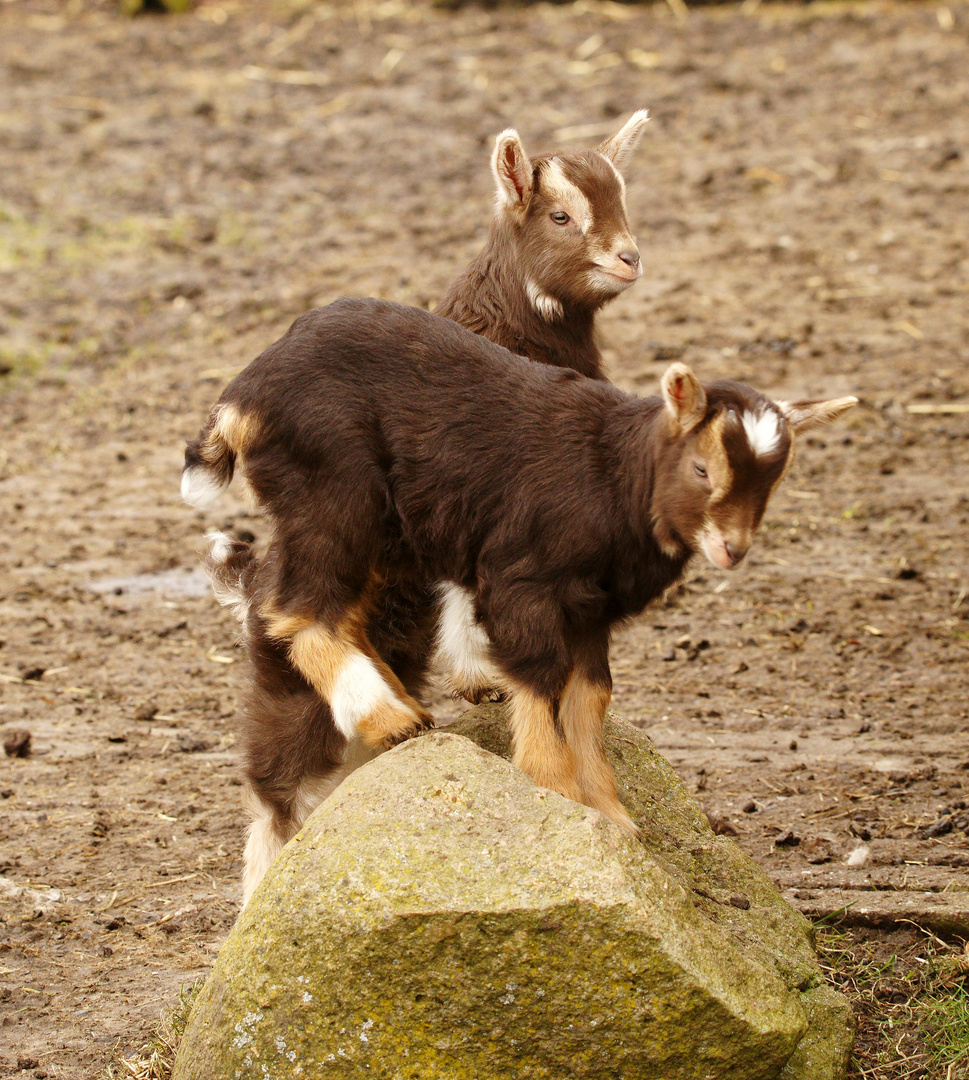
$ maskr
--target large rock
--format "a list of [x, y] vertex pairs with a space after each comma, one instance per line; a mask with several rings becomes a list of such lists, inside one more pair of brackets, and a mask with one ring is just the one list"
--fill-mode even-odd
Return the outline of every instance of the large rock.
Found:
[[644, 829], [641, 843], [591, 810], [540, 788], [506, 761], [508, 744], [499, 709], [483, 709], [457, 726], [404, 744], [353, 773], [317, 811], [279, 858], [231, 933], [193, 1010], [172, 1080], [276, 1080], [324, 1077], [399, 1080], [593, 1080], [840, 1080], [845, 1074], [851, 1039], [851, 1015], [843, 999], [822, 985], [807, 923], [731, 841], [715, 836], [675, 775], [638, 730], [614, 718], [609, 724], [608, 745], [627, 807]]

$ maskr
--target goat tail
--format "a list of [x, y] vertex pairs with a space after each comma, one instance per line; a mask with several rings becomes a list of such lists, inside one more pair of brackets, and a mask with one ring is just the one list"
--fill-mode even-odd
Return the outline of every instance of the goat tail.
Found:
[[181, 483], [181, 496], [186, 503], [199, 509], [205, 509], [215, 502], [228, 486], [234, 473], [237, 451], [241, 448], [232, 446], [232, 436], [238, 424], [233, 422], [238, 415], [232, 406], [221, 404], [215, 407], [197, 437], [187, 444]]
[[211, 548], [203, 558], [203, 565], [211, 584], [214, 595], [220, 604], [229, 608], [244, 625], [246, 620], [252, 591], [252, 581], [259, 564], [251, 540], [237, 538], [217, 530], [205, 534]]

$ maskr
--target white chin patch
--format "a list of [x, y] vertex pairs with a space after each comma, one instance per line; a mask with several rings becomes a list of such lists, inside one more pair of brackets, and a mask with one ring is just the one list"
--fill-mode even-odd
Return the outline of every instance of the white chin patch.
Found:
[[334, 681], [329, 702], [336, 726], [349, 740], [355, 736], [359, 722], [381, 705], [397, 701], [396, 697], [370, 658], [362, 654], [358, 654], [348, 661], [339, 671]]
[[591, 276], [593, 285], [602, 291], [612, 294], [617, 294], [627, 289], [634, 284], [636, 279], [625, 280], [601, 270], [593, 270]]
[[198, 509], [205, 509], [212, 505], [224, 491], [228, 485], [217, 480], [211, 472], [200, 466], [193, 466], [183, 471], [181, 483], [181, 497], [188, 504]]
[[563, 317], [564, 312], [560, 301], [545, 293], [533, 282], [530, 280], [526, 282], [526, 291], [530, 302], [538, 314], [549, 321]]
[[777, 413], [770, 409], [764, 409], [759, 415], [744, 411], [742, 418], [743, 427], [752, 450], [756, 456], [763, 456], [771, 454], [778, 448], [781, 436], [780, 419]]
[[699, 537], [699, 545], [701, 550], [710, 563], [720, 569], [733, 569], [734, 564], [727, 554], [723, 542], [719, 540], [708, 531], [704, 531]]

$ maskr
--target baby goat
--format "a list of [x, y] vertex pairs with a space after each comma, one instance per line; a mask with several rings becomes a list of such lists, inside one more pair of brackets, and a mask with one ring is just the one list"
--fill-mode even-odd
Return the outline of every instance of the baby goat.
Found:
[[640, 256], [627, 222], [624, 180], [620, 171], [639, 141], [649, 115], [640, 109], [617, 133], [590, 152], [549, 154], [529, 160], [517, 132], [510, 128], [498, 135], [492, 159], [496, 188], [497, 211], [485, 247], [452, 286], [434, 311], [531, 360], [573, 368], [589, 377], [604, 378], [593, 326], [597, 311], [641, 276]]
[[792, 404], [773, 402], [748, 387], [725, 381], [702, 387], [688, 367], [676, 363], [664, 374], [661, 398], [640, 399], [573, 371], [529, 362], [446, 320], [418, 310], [372, 300], [345, 299], [303, 316], [229, 385], [186, 455], [185, 485], [217, 494], [227, 486], [236, 467], [274, 529], [268, 557], [247, 569], [245, 627], [254, 669], [244, 742], [255, 816], [246, 853], [245, 898], [342, 768], [348, 740], [382, 749], [420, 732], [433, 722], [368, 634], [372, 608], [387, 581], [450, 585], [460, 604], [444, 610], [442, 635], [455, 637], [452, 655], [466, 663], [457, 681], [485, 680], [508, 693], [515, 763], [542, 785], [594, 807], [633, 832], [602, 747], [602, 720], [612, 691], [607, 647], [613, 625], [638, 613], [679, 578], [696, 551], [726, 570], [742, 561], [772, 493], [792, 459], [794, 433], [829, 421], [856, 403], [854, 398]]

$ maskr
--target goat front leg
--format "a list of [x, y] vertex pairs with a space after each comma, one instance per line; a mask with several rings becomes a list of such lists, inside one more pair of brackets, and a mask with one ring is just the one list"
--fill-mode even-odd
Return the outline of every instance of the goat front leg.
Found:
[[558, 700], [523, 684], [513, 682], [509, 702], [509, 711], [513, 745], [513, 763], [539, 784], [577, 802], [585, 802], [582, 789], [577, 777], [575, 754], [568, 743], [559, 720]]
[[611, 697], [612, 687], [606, 652], [601, 652], [594, 663], [581, 662], [572, 672], [560, 701], [559, 717], [565, 737], [575, 756], [577, 781], [581, 790], [580, 801], [599, 810], [612, 820], [633, 834], [638, 835], [639, 830], [625, 809], [619, 797], [614, 770], [605, 755], [603, 736], [605, 714]]

